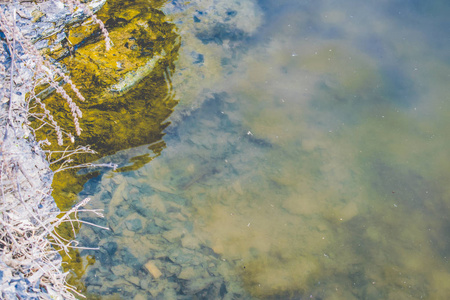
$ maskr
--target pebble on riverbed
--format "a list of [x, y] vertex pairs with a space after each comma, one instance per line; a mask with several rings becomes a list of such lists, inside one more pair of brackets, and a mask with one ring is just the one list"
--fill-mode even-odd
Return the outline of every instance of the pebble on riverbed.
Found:
[[158, 279], [162, 274], [158, 267], [155, 265], [155, 261], [149, 260], [144, 266], [153, 277], [153, 278]]

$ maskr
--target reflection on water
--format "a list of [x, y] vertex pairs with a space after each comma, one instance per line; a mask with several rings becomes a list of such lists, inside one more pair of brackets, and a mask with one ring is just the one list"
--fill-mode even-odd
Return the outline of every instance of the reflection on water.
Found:
[[[211, 11], [198, 9], [212, 7], [221, 1], [194, 1], [191, 8], [169, 4], [165, 9], [176, 17], [181, 30], [201, 31], [198, 23], [215, 20], [209, 28], [223, 28], [228, 34], [196, 35], [188, 32], [180, 51], [180, 65], [191, 59], [194, 67], [181, 70], [174, 78], [175, 89], [197, 88], [186, 95], [188, 104], [181, 105], [176, 126], [169, 127], [165, 140], [167, 147], [159, 157], [135, 171], [105, 174], [88, 183], [82, 196], [91, 195], [95, 200], [92, 206], [104, 208], [111, 233], [83, 226], [79, 239], [87, 246], [100, 245], [100, 251], [82, 253], [95, 255], [97, 259], [85, 278], [89, 293], [135, 299], [444, 299], [450, 294], [449, 239], [449, 180], [450, 168], [446, 130], [450, 125], [447, 83], [450, 75], [447, 40], [443, 40], [450, 8], [444, 1], [432, 1], [422, 4], [411, 1], [386, 1], [362, 6], [351, 0], [336, 4], [332, 1], [268, 1], [246, 4], [258, 13], [250, 14], [261, 24], [258, 29], [242, 33], [237, 22], [227, 27], [232, 20], [234, 1], [219, 7], [229, 14], [231, 20], [207, 18]], [[198, 108], [187, 115], [189, 106]], [[242, 35], [231, 34], [230, 27]], [[177, 94], [183, 104], [183, 92]]]

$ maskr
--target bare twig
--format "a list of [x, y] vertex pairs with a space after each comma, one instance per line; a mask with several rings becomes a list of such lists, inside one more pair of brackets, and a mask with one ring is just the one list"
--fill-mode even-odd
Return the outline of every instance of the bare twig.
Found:
[[10, 48], [11, 57], [10, 78], [10, 90], [9, 109], [9, 113], [8, 111], [9, 118], [9, 122], [12, 123], [12, 108], [13, 104], [12, 102], [14, 98], [13, 96], [14, 90], [13, 77], [14, 79], [14, 70], [15, 52], [16, 46], [15, 48], [16, 41], [15, 37], [16, 25], [16, 8], [13, 8], [13, 18], [12, 39], [12, 44]]

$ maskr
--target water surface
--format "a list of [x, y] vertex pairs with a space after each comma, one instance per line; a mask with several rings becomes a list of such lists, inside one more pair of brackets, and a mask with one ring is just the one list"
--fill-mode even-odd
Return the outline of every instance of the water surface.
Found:
[[[100, 245], [101, 251], [84, 253], [96, 256], [97, 262], [88, 268], [85, 285], [90, 293], [130, 299], [224, 299], [445, 299], [450, 293], [449, 187], [450, 168], [448, 131], [450, 127], [448, 34], [450, 6], [444, 1], [380, 1], [362, 4], [352, 0], [340, 1], [190, 1], [187, 8], [177, 1], [167, 4], [164, 11], [178, 27], [183, 41], [173, 82], [180, 104], [164, 139], [167, 147], [160, 156], [136, 171], [105, 174], [89, 182], [81, 196], [89, 195], [96, 200], [92, 205], [104, 209], [110, 233], [84, 227], [78, 238], [87, 245]], [[129, 156], [139, 155], [140, 149], [129, 150]], [[148, 262], [162, 273], [156, 277]]]

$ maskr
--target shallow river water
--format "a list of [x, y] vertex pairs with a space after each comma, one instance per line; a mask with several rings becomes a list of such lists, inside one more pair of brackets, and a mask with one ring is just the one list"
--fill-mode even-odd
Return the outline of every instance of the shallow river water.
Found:
[[[84, 226], [77, 237], [83, 246], [100, 246], [98, 251], [82, 251], [82, 256], [96, 259], [86, 270], [84, 281], [90, 298], [121, 299], [446, 299], [450, 293], [450, 184], [450, 101], [449, 2], [440, 0], [424, 1], [407, 0], [375, 1], [231, 0], [195, 0], [169, 2], [161, 9], [177, 25], [182, 42], [176, 71], [172, 76], [173, 89], [179, 101], [163, 139], [167, 146], [161, 154], [139, 169], [127, 172], [106, 172], [87, 183], [79, 198], [92, 197], [91, 207], [105, 209], [105, 219], [86, 219], [110, 227], [110, 231]], [[146, 146], [122, 151], [120, 158], [138, 156], [148, 151]], [[121, 163], [116, 155], [102, 159]]]

